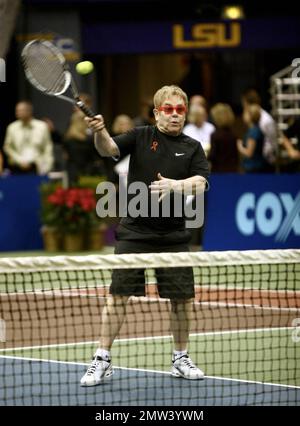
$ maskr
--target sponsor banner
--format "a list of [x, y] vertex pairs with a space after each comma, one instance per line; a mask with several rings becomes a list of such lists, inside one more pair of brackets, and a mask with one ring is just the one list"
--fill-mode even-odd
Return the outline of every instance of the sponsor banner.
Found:
[[83, 24], [83, 45], [85, 54], [125, 54], [165, 52], [203, 50], [230, 49], [254, 49], [287, 48], [299, 47], [300, 32], [299, 19], [295, 17], [284, 17], [280, 18], [260, 18], [237, 21], [207, 21], [161, 22], [157, 21], [147, 22], [113, 22], [89, 23]]
[[210, 190], [207, 195], [204, 228], [203, 246], [204, 250], [237, 250], [262, 249], [300, 248], [300, 174], [281, 175], [265, 174], [255, 175], [218, 174], [210, 176]]
[[[210, 177], [210, 188], [205, 197], [205, 210], [203, 244], [204, 250], [237, 250], [291, 248], [300, 248], [300, 174], [280, 175], [257, 175], [217, 174]], [[0, 178], [0, 251], [42, 249], [42, 241], [40, 229], [41, 225], [39, 218], [40, 206], [40, 197], [39, 188], [42, 182], [48, 178], [35, 176], [9, 176]]]
[[0, 177], [0, 251], [33, 250], [42, 248], [41, 224], [39, 219], [40, 209], [40, 194], [39, 190], [41, 183], [47, 178], [36, 176], [31, 176], [16, 176]]

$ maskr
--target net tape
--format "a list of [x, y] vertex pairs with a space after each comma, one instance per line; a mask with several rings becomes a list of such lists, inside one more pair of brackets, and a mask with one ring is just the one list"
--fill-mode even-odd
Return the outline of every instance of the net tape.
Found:
[[260, 250], [238, 251], [206, 252], [158, 253], [107, 255], [67, 256], [51, 256], [8, 258], [0, 258], [0, 272], [28, 272], [47, 271], [55, 269], [64, 270], [84, 270], [89, 269], [93, 270], [112, 269], [145, 268], [173, 267], [188, 266], [194, 267], [209, 266], [220, 266], [287, 263], [300, 263], [300, 250], [294, 249], [288, 249], [284, 250]]

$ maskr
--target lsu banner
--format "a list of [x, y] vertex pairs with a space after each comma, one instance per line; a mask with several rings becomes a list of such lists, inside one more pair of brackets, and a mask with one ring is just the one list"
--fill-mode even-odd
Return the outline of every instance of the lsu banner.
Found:
[[83, 45], [85, 54], [129, 54], [202, 50], [237, 49], [274, 49], [299, 47], [300, 34], [299, 17], [283, 17], [281, 18], [267, 18], [247, 19], [239, 21], [220, 20], [216, 21], [201, 21], [167, 22], [163, 21], [141, 22], [111, 22], [83, 23]]
[[239, 250], [264, 249], [300, 248], [300, 174], [280, 175], [266, 174], [252, 175], [220, 174], [211, 176], [210, 183], [210, 189], [207, 195], [205, 211], [203, 246], [204, 250]]

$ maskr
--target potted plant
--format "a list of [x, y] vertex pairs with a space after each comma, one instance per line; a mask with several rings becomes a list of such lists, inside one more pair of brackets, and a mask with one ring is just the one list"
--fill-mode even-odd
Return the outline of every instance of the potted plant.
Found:
[[94, 189], [87, 187], [73, 187], [66, 189], [57, 184], [49, 183], [41, 185], [42, 199], [41, 218], [43, 225], [42, 229], [44, 240], [45, 250], [54, 252], [63, 250], [69, 252], [80, 251], [84, 249], [89, 250], [101, 250], [104, 244], [104, 236], [106, 229], [105, 223], [96, 215], [96, 195]]

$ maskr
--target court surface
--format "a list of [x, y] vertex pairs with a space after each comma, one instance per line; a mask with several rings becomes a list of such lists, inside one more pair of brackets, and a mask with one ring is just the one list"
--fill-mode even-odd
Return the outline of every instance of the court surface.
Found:
[[[281, 298], [266, 298], [266, 291], [248, 290], [249, 294], [243, 292], [243, 304], [241, 304], [241, 295], [235, 291], [228, 304], [230, 290], [218, 291], [218, 301], [213, 302], [213, 289], [198, 289], [194, 307], [189, 352], [195, 363], [206, 372], [204, 381], [191, 381], [175, 378], [170, 375], [172, 346], [172, 339], [169, 332], [169, 302], [156, 297], [154, 293], [142, 298], [132, 298], [128, 305], [126, 320], [113, 346], [112, 355], [115, 374], [100, 385], [92, 388], [82, 388], [79, 384], [96, 346], [100, 325], [100, 314], [103, 306], [105, 289], [78, 289], [44, 291], [32, 293], [10, 293], [8, 305], [7, 295], [1, 294], [2, 308], [1, 316], [7, 319], [8, 342], [13, 339], [14, 347], [2, 343], [0, 351], [0, 369], [2, 380], [0, 392], [0, 405], [70, 405], [147, 406], [260, 405], [300, 405], [300, 373], [299, 369], [300, 343], [293, 340], [294, 328], [290, 326], [291, 322], [299, 313], [299, 299], [285, 291]], [[250, 299], [260, 296], [261, 300], [265, 300], [265, 306], [250, 306]], [[205, 295], [209, 294], [210, 303], [205, 301]]]

